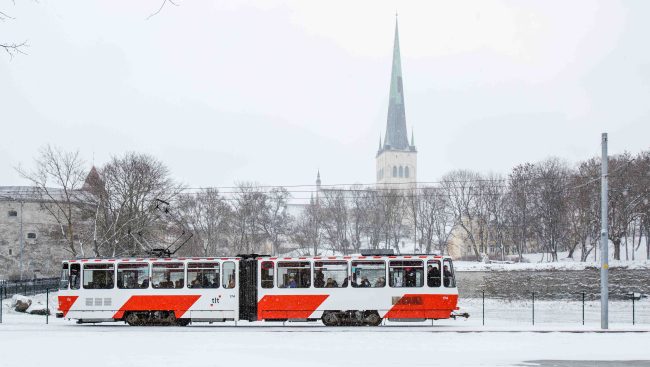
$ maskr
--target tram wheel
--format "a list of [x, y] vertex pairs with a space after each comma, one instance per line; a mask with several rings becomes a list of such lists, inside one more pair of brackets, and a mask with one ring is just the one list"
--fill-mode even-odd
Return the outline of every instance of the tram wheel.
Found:
[[382, 319], [376, 311], [370, 311], [366, 316], [364, 320], [366, 324], [366, 325], [373, 326], [378, 326], [382, 323]]
[[182, 318], [180, 319], [176, 319], [175, 321], [177, 326], [185, 326], [189, 325], [190, 321], [191, 320], [186, 318]]
[[340, 318], [339, 318], [337, 313], [335, 312], [325, 312], [322, 316], [322, 321], [324, 325], [329, 326], [339, 326], [340, 324]]
[[131, 326], [137, 326], [141, 325], [141, 321], [137, 314], [132, 312], [129, 312], [125, 318], [126, 323]]

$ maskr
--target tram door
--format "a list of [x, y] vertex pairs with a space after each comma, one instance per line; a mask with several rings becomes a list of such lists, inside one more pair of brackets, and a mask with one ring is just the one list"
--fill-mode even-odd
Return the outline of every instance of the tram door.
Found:
[[257, 260], [254, 258], [242, 258], [240, 261], [239, 272], [240, 276], [239, 301], [239, 320], [257, 321]]

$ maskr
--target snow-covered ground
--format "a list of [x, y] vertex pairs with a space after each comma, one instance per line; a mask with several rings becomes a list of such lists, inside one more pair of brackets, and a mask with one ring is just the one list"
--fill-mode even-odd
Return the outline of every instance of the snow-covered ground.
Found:
[[[559, 252], [558, 257], [559, 261], [554, 262], [548, 261], [548, 254], [539, 253], [523, 254], [523, 262], [519, 263], [500, 263], [496, 260], [495, 263], [486, 263], [474, 261], [454, 261], [454, 267], [456, 271], [502, 271], [543, 270], [583, 270], [587, 268], [600, 268], [600, 253], [594, 259], [593, 252], [584, 263], [580, 261], [581, 254], [578, 248], [572, 258], [568, 258], [568, 252]], [[635, 260], [631, 260], [631, 254], [626, 261], [623, 248], [621, 255], [624, 260], [614, 260], [613, 246], [610, 246], [609, 257], [608, 263], [610, 268], [641, 269], [650, 269], [650, 260], [646, 260], [645, 246], [641, 246], [635, 253]]]
[[532, 325], [532, 311], [530, 303], [486, 300], [486, 325], [482, 326], [481, 299], [462, 299], [461, 308], [472, 315], [469, 320], [449, 320], [414, 324], [392, 323], [376, 328], [361, 327], [327, 328], [318, 323], [293, 323], [285, 326], [281, 323], [197, 324], [186, 327], [130, 327], [123, 324], [78, 325], [73, 322], [50, 317], [50, 325], [45, 325], [45, 316], [19, 314], [6, 308], [0, 330], [1, 366], [43, 365], [62, 366], [80, 363], [96, 366], [225, 366], [230, 364], [276, 366], [395, 366], [418, 365], [506, 366], [520, 365], [523, 361], [556, 359], [565, 360], [650, 360], [650, 301], [641, 301], [637, 309], [640, 325], [631, 326], [631, 314], [624, 313], [625, 303], [614, 302], [609, 306], [622, 312], [613, 312], [610, 318], [612, 332], [598, 333], [598, 303], [587, 303], [585, 327], [581, 323], [581, 304], [577, 302], [536, 302], [536, 325]]

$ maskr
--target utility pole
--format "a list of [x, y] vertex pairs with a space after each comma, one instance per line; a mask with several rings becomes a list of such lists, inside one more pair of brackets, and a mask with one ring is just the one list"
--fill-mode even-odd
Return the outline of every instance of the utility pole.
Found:
[[601, 268], [600, 272], [601, 282], [601, 329], [608, 329], [608, 157], [607, 148], [608, 140], [607, 133], [602, 133], [602, 150], [601, 173]]

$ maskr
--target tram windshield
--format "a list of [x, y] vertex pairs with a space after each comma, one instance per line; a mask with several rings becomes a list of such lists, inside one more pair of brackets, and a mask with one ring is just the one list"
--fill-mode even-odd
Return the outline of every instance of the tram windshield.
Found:
[[63, 263], [62, 265], [62, 269], [59, 288], [63, 289], [67, 289], [68, 288], [69, 280], [69, 264], [67, 263]]

